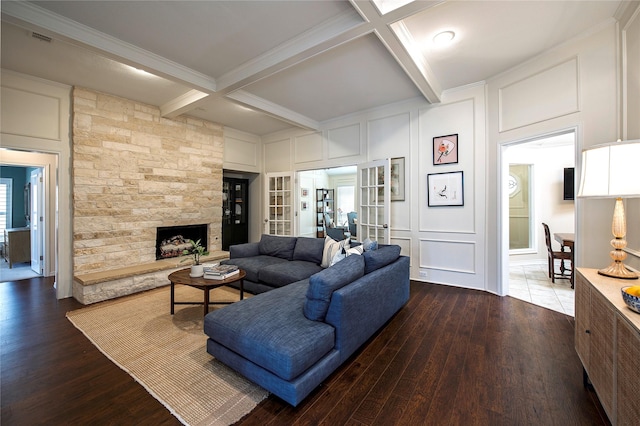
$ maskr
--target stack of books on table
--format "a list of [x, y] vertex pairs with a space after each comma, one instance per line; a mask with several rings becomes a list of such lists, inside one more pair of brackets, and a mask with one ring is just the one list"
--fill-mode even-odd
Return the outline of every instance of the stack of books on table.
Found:
[[239, 274], [239, 270], [238, 266], [234, 265], [213, 265], [211, 266], [207, 265], [203, 267], [204, 271], [204, 278], [206, 279], [223, 280], [235, 275]]

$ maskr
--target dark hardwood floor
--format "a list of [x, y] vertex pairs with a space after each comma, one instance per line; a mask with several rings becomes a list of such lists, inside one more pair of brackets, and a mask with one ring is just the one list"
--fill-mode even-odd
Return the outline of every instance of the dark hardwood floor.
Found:
[[[500, 297], [477, 291], [413, 282], [410, 302], [389, 323], [300, 405], [295, 409], [272, 395], [238, 423], [242, 425], [342, 425], [432, 424], [437, 425], [604, 425], [609, 424], [594, 393], [583, 388], [581, 366], [573, 346], [573, 318], [508, 297]], [[181, 424], [167, 410], [128, 375], [102, 355], [65, 317], [67, 311], [83, 307], [73, 299], [56, 300], [51, 280], [39, 278], [0, 284], [1, 382], [1, 425], [73, 425], [132, 424], [168, 425]]]

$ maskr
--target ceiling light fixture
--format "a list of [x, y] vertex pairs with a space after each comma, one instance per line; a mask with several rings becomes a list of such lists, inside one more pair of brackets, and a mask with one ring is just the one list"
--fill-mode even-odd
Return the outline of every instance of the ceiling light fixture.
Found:
[[455, 32], [448, 30], [440, 32], [434, 36], [432, 40], [434, 44], [439, 46], [443, 46], [447, 45], [452, 42], [455, 37]]

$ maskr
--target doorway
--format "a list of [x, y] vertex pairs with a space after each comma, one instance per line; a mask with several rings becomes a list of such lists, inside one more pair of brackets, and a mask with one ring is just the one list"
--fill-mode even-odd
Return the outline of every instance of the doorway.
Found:
[[0, 237], [2, 241], [2, 282], [31, 278], [43, 275], [44, 257], [44, 193], [42, 189], [43, 177], [43, 167], [2, 164], [0, 168], [0, 174], [5, 182], [10, 184], [4, 186], [6, 193], [1, 198], [2, 204], [0, 208], [3, 212], [2, 218], [2, 233]]
[[336, 197], [333, 201], [335, 209], [333, 213], [332, 220], [335, 226], [348, 230], [349, 224], [347, 214], [356, 210], [357, 202], [357, 166], [345, 166], [339, 167], [301, 171], [297, 172], [297, 191], [299, 198], [296, 231], [296, 236], [317, 237], [318, 219], [316, 209], [316, 189], [331, 189]]
[[503, 223], [507, 224], [502, 231], [503, 263], [503, 293], [510, 296], [573, 316], [574, 296], [569, 280], [556, 280], [555, 284], [548, 278], [547, 267], [547, 253], [542, 224], [547, 222], [552, 232], [574, 233], [575, 227], [575, 202], [564, 198], [565, 177], [564, 169], [574, 167], [576, 156], [576, 130], [571, 130], [507, 144], [502, 147], [502, 180], [504, 184], [501, 198]]

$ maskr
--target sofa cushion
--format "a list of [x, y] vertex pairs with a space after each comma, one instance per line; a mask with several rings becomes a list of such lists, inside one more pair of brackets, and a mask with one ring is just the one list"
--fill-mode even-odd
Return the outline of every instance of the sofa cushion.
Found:
[[387, 265], [395, 261], [400, 255], [401, 248], [397, 245], [382, 245], [377, 250], [369, 251], [365, 251], [362, 256], [365, 262], [365, 275]]
[[323, 268], [316, 263], [299, 260], [288, 261], [285, 265], [279, 263], [275, 263], [261, 268], [258, 274], [259, 281], [274, 287], [279, 287], [308, 278], [314, 274], [323, 270]]
[[245, 243], [234, 245], [229, 246], [229, 253], [231, 259], [244, 257], [259, 256], [259, 243], [255, 242]]
[[299, 237], [298, 236], [293, 255], [293, 260], [301, 260], [315, 263], [319, 265], [322, 263], [322, 259], [324, 244], [324, 240], [317, 238]]
[[321, 265], [323, 268], [327, 268], [331, 265], [332, 261], [336, 254], [341, 252], [344, 249], [350, 247], [350, 238], [340, 241], [336, 241], [330, 237], [326, 236], [324, 242], [324, 246]]
[[278, 236], [263, 234], [259, 243], [259, 251], [261, 255], [273, 256], [287, 260], [292, 260], [297, 238], [296, 237]]
[[309, 279], [309, 284], [304, 305], [304, 314], [308, 319], [316, 321], [323, 321], [326, 315], [333, 292], [356, 280], [364, 275], [364, 257], [355, 255], [349, 257], [322, 271], [313, 275]]
[[304, 280], [299, 282], [255, 296], [211, 312], [204, 318], [204, 332], [218, 343], [285, 380], [291, 381], [309, 368], [334, 348], [335, 334], [333, 327], [325, 323], [308, 320], [301, 311], [309, 281]]
[[245, 271], [246, 275], [245, 279], [256, 283], [259, 282], [259, 273], [262, 269], [271, 265], [278, 265], [280, 268], [285, 269], [282, 265], [287, 263], [287, 261], [278, 257], [259, 255], [257, 256], [242, 258], [237, 258], [225, 260], [220, 262], [222, 264], [232, 264], [237, 266]]

